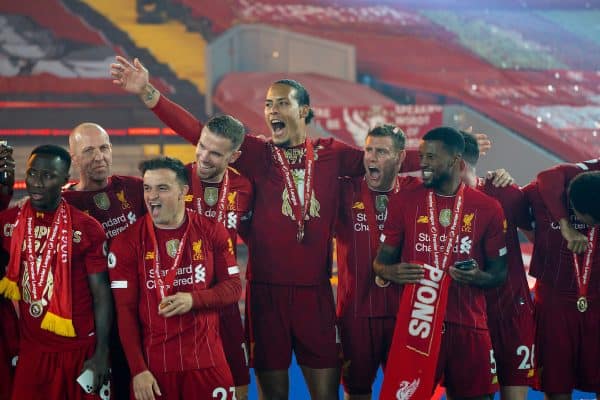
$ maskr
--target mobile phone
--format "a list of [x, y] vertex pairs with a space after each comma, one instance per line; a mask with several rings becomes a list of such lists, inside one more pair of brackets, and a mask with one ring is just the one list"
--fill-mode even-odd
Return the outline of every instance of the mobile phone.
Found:
[[[0, 184], [5, 184], [8, 180], [8, 171], [2, 171], [4, 172], [0, 172]], [[9, 148], [8, 143], [6, 140], [0, 140], [0, 146], [6, 147]]]
[[454, 264], [454, 267], [460, 270], [464, 271], [468, 271], [474, 269], [476, 263], [474, 259], [469, 259], [465, 260], [459, 261]]
[[88, 369], [86, 369], [76, 380], [79, 385], [80, 385], [87, 394], [92, 393], [94, 381], [94, 375], [92, 370]]

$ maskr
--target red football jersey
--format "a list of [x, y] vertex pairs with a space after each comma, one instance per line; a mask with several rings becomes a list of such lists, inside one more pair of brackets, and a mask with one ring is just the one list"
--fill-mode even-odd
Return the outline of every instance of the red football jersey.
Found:
[[529, 212], [529, 204], [523, 192], [515, 185], [504, 187], [496, 187], [492, 185], [490, 180], [480, 180], [477, 189], [499, 201], [503, 209], [507, 222], [506, 240], [507, 250], [506, 262], [507, 268], [507, 276], [505, 284], [497, 288], [492, 288], [486, 291], [488, 314], [500, 317], [504, 315], [513, 315], [519, 306], [526, 304], [532, 305], [530, 293], [522, 258], [517, 228], [532, 230], [532, 221]]
[[541, 197], [554, 220], [558, 221], [562, 218], [569, 218], [567, 195], [567, 189], [570, 182], [576, 175], [583, 172], [600, 170], [600, 158], [590, 160], [574, 164], [561, 164], [541, 172], [537, 175], [537, 183], [539, 192]]
[[109, 178], [108, 185], [103, 189], [95, 191], [80, 191], [69, 189], [63, 191], [63, 197], [72, 205], [95, 218], [101, 225], [105, 232], [108, 239], [112, 239], [146, 213], [146, 210], [143, 197], [143, 184], [141, 178], [129, 176], [114, 175]]
[[[450, 265], [456, 262], [473, 258], [477, 261], [479, 268], [485, 269], [485, 260], [497, 258], [506, 254], [505, 234], [506, 224], [501, 206], [497, 201], [475, 189], [466, 187], [464, 193], [463, 216], [459, 222], [458, 243], [453, 249], [450, 259]], [[429, 234], [429, 221], [426, 197], [429, 189], [421, 186], [413, 191], [401, 192], [388, 207], [388, 215], [382, 236], [382, 242], [390, 246], [401, 248], [401, 261], [406, 262], [426, 263], [434, 266], [433, 248]], [[462, 285], [452, 280], [449, 292], [445, 321], [461, 325], [482, 329], [487, 328], [486, 306], [484, 290], [474, 286]], [[451, 215], [455, 196], [435, 196], [438, 214]], [[437, 226], [443, 250], [449, 227], [441, 225], [439, 215]]]
[[[372, 247], [373, 239], [377, 244], [387, 215], [387, 205], [397, 194], [394, 189], [388, 192], [380, 192], [369, 190], [370, 200], [373, 205], [378, 231], [372, 234], [369, 229], [361, 187], [365, 185], [363, 176], [355, 178], [342, 178], [341, 183], [341, 195], [339, 213], [335, 231], [337, 250], [338, 280], [337, 295], [337, 307], [339, 316], [348, 307], [352, 308], [355, 315], [361, 317], [377, 317], [396, 316], [399, 302], [401, 289], [400, 285], [392, 284], [383, 288], [376, 285], [372, 265], [377, 253], [377, 247]], [[418, 178], [409, 177], [398, 178], [400, 192], [422, 184]]]
[[[109, 271], [119, 319], [119, 330], [133, 376], [147, 368], [153, 371], [167, 372], [206, 368], [227, 365], [218, 331], [219, 310], [215, 308], [192, 309], [189, 313], [166, 318], [158, 314], [160, 302], [155, 284], [154, 260], [156, 256], [153, 251], [148, 251], [150, 240], [146, 231], [146, 220], [142, 219], [130, 227], [127, 234], [129, 240], [117, 240], [112, 243], [109, 258]], [[165, 275], [173, 261], [173, 254], [188, 224], [192, 224], [179, 268], [176, 273], [170, 294], [177, 292], [195, 292], [209, 289], [219, 282], [231, 279], [239, 279], [239, 269], [236, 263], [233, 249], [234, 245], [223, 226], [190, 211], [184, 224], [176, 229], [155, 229], [156, 238], [159, 248], [158, 260], [167, 260], [160, 265], [161, 276]], [[132, 309], [137, 318], [131, 320], [124, 318]], [[228, 302], [234, 304], [237, 298]]]
[[[41, 322], [47, 311], [53, 284], [53, 275], [55, 267], [52, 263], [43, 297], [44, 310], [42, 315], [37, 318], [32, 317], [29, 312], [29, 278], [26, 272], [25, 255], [22, 255], [22, 263], [18, 283], [22, 298], [19, 302], [21, 342], [21, 346], [38, 351], [49, 352], [56, 352], [67, 351], [80, 348], [87, 343], [95, 343], [95, 327], [93, 305], [93, 301], [88, 282], [88, 275], [107, 271], [106, 259], [103, 253], [103, 246], [106, 240], [103, 230], [96, 220], [69, 205], [71, 216], [73, 235], [72, 242], [71, 271], [72, 303], [72, 321], [77, 337], [64, 337], [40, 328]], [[35, 227], [35, 245], [39, 250], [44, 246], [54, 218], [54, 212], [36, 212], [34, 223]], [[19, 207], [14, 207], [0, 213], [0, 223], [2, 227], [2, 247], [9, 252], [13, 231], [13, 226], [19, 211]], [[41, 251], [38, 251], [38, 259], [41, 259]]]
[[[566, 240], [561, 235], [559, 222], [552, 215], [542, 198], [537, 182], [532, 182], [523, 189], [530, 203], [535, 222], [535, 239], [530, 267], [530, 275], [542, 282], [556, 289], [557, 294], [563, 294], [575, 301], [577, 297], [577, 286], [573, 262], [573, 253], [568, 249]], [[600, 272], [600, 249], [596, 249], [592, 263], [592, 270], [588, 290], [588, 298], [592, 299], [600, 297]], [[577, 220], [570, 210], [568, 217], [573, 227], [586, 236], [589, 227]], [[596, 246], [600, 246], [599, 241]]]
[[[228, 168], [229, 185], [226, 197], [224, 225], [234, 243], [237, 243], [238, 230], [244, 231], [248, 224], [252, 215], [253, 197], [253, 189], [250, 181], [233, 168]], [[221, 189], [223, 185], [223, 181], [218, 183], [197, 182], [190, 183], [190, 189], [185, 199], [186, 208], [193, 210], [199, 213], [210, 219], [218, 219], [218, 205], [221, 195]], [[193, 166], [195, 163], [185, 165], [191, 179], [199, 180], [199, 178], [193, 174]], [[200, 207], [197, 202], [201, 202]]]

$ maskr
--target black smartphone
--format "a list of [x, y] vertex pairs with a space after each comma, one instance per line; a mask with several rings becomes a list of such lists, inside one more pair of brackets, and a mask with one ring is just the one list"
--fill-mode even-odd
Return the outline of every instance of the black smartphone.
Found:
[[454, 264], [454, 267], [460, 270], [464, 271], [468, 271], [474, 269], [476, 263], [474, 259], [469, 259], [465, 260], [459, 261]]

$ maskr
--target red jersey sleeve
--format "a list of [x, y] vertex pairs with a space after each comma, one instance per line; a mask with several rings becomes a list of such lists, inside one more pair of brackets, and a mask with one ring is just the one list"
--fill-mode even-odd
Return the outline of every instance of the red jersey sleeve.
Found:
[[483, 192], [499, 201], [505, 214], [506, 219], [515, 226], [525, 230], [531, 230], [532, 219], [529, 210], [529, 202], [523, 191], [515, 184], [505, 187], [494, 187], [490, 180], [486, 180]]
[[108, 264], [112, 290], [117, 311], [117, 319], [119, 330], [119, 334], [130, 369], [132, 377], [148, 369], [143, 355], [140, 324], [138, 314], [139, 292], [139, 283], [138, 264], [141, 254], [133, 241], [125, 240], [117, 240], [112, 243], [108, 259]]
[[492, 200], [494, 205], [489, 208], [490, 214], [489, 222], [484, 234], [484, 250], [487, 259], [494, 259], [506, 255], [507, 251], [506, 246], [506, 238], [505, 238], [507, 227], [507, 222], [505, 218], [504, 213], [498, 201]]
[[566, 192], [567, 186], [571, 179], [579, 173], [584, 171], [576, 164], [561, 164], [539, 173], [537, 177], [538, 189], [541, 197], [546, 206], [555, 220], [569, 217], [567, 205]]
[[384, 225], [383, 231], [380, 237], [380, 243], [396, 248], [401, 248], [403, 241], [404, 241], [405, 229], [404, 213], [402, 211], [402, 204], [410, 204], [405, 202], [403, 194], [399, 192], [399, 195], [395, 197], [394, 201], [388, 205], [388, 215]]
[[265, 160], [270, 160], [271, 155], [266, 143], [262, 138], [246, 134], [240, 148], [241, 154], [239, 158], [232, 165], [235, 169], [239, 170], [241, 174], [251, 180], [260, 174], [266, 173], [266, 167]]
[[365, 171], [363, 161], [364, 151], [333, 139], [331, 148], [339, 154], [340, 166], [339, 176], [351, 176], [351, 177], [364, 175]]
[[199, 121], [190, 113], [182, 107], [168, 99], [165, 95], [161, 94], [158, 102], [155, 107], [151, 109], [158, 118], [167, 126], [172, 129], [179, 135], [194, 145], [196, 145], [203, 127], [203, 124]]
[[107, 245], [107, 240], [104, 231], [99, 223], [93, 218], [81, 213], [81, 217], [83, 217], [83, 223], [81, 226], [84, 231], [83, 234], [79, 232], [80, 238], [77, 238], [78, 233], [74, 232], [74, 241], [79, 240], [87, 240], [87, 250], [84, 257], [86, 270], [88, 274], [102, 273], [107, 271], [107, 261], [106, 257]]
[[220, 224], [215, 224], [212, 237], [213, 239], [213, 254], [215, 278], [214, 284], [211, 288], [192, 292], [193, 304], [193, 308], [220, 308], [230, 304], [236, 303], [239, 299], [241, 294], [241, 289], [240, 270], [236, 261], [234, 248], [235, 244], [224, 227]]

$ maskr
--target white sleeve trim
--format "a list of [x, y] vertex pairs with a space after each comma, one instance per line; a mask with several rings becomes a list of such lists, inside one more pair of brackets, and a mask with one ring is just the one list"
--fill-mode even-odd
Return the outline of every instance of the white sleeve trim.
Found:
[[120, 281], [116, 281], [116, 280], [111, 282], [111, 289], [124, 289], [128, 288], [128, 281], [124, 280]]

